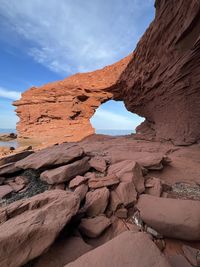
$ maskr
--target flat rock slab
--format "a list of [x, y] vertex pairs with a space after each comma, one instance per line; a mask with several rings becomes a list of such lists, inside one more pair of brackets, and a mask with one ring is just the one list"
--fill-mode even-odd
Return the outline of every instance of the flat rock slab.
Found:
[[138, 267], [171, 267], [164, 255], [162, 254], [153, 242], [146, 234], [142, 233], [134, 233], [130, 231], [126, 231], [110, 241], [99, 247], [85, 254], [79, 258], [75, 261], [65, 266], [66, 267], [86, 267], [90, 266], [101, 267], [108, 267], [112, 266], [117, 267], [124, 267], [122, 266], [131, 267], [135, 266]]
[[119, 198], [121, 203], [125, 206], [127, 206], [135, 204], [137, 200], [137, 193], [134, 184], [131, 182], [121, 182], [115, 190], [115, 191]]
[[11, 204], [4, 208], [0, 208], [0, 242], [1, 246], [0, 253], [0, 267], [19, 267], [40, 255], [52, 244], [62, 229], [78, 211], [80, 199], [74, 194], [61, 190], [54, 190], [42, 193], [28, 199], [21, 200]]
[[88, 185], [90, 189], [91, 188], [94, 189], [104, 187], [108, 187], [114, 185], [119, 184], [120, 181], [118, 177], [114, 175], [108, 175], [110, 176], [103, 177], [93, 178], [89, 179]]
[[200, 240], [200, 201], [184, 200], [164, 198], [161, 198], [148, 195], [141, 195], [137, 204], [137, 208], [139, 209], [142, 220], [148, 225], [164, 236], [174, 238], [185, 240]]
[[78, 195], [79, 196], [81, 201], [85, 198], [86, 194], [88, 191], [88, 186], [86, 184], [83, 184], [79, 185], [79, 186], [75, 188], [74, 193]]
[[40, 179], [47, 182], [49, 184], [57, 184], [69, 181], [73, 178], [79, 175], [86, 173], [89, 169], [90, 167], [88, 161], [89, 158], [87, 157], [84, 158], [76, 161], [70, 164], [66, 165], [50, 170], [45, 171], [42, 173], [41, 174]]
[[97, 157], [93, 157], [90, 161], [89, 163], [91, 167], [98, 171], [104, 173], [107, 167], [107, 165], [105, 159], [103, 157], [95, 156]]
[[6, 196], [12, 192], [13, 192], [13, 188], [9, 185], [1, 185], [0, 188], [0, 199]]
[[0, 166], [0, 176], [3, 176], [8, 174], [12, 174], [17, 172], [21, 170], [20, 168], [15, 166], [15, 163], [7, 163], [7, 164]]
[[84, 210], [86, 211], [87, 215], [91, 217], [96, 216], [104, 212], [108, 204], [109, 196], [110, 194], [108, 189], [106, 188], [102, 188], [92, 191], [88, 192], [86, 195], [86, 200], [83, 209]]
[[145, 189], [144, 184], [144, 179], [140, 165], [136, 162], [131, 160], [125, 160], [111, 165], [108, 169], [108, 175], [114, 174], [123, 182], [133, 182], [138, 193], [140, 193], [144, 192]]
[[69, 188], [73, 188], [78, 186], [86, 182], [87, 182], [88, 178], [83, 176], [77, 175], [79, 176], [77, 176], [73, 179], [71, 180], [69, 184]]
[[84, 153], [82, 148], [79, 146], [75, 144], [71, 143], [62, 143], [64, 144], [57, 145], [47, 148], [41, 150], [21, 160], [16, 163], [16, 167], [18, 167], [24, 169], [30, 169], [28, 168], [35, 169], [41, 169], [48, 168], [53, 166], [62, 165], [69, 163], [69, 162], [81, 157]]
[[90, 238], [95, 238], [101, 235], [103, 231], [111, 225], [111, 220], [103, 215], [98, 216], [93, 218], [83, 218], [79, 226], [79, 230], [80, 230], [82, 234]]
[[18, 153], [10, 155], [9, 155], [5, 157], [0, 159], [0, 166], [4, 165], [9, 163], [16, 162], [23, 159], [28, 156], [34, 153], [33, 151], [23, 151]]
[[81, 237], [77, 237], [74, 236], [70, 237], [66, 237], [61, 240], [59, 239], [55, 242], [45, 254], [41, 255], [39, 259], [37, 261], [33, 266], [34, 267], [62, 267], [67, 264], [75, 260], [79, 257], [91, 250], [92, 250], [92, 247], [84, 242], [84, 241]]
[[150, 195], [160, 197], [162, 194], [162, 183], [160, 179], [158, 178], [152, 177], [148, 179], [145, 184], [145, 189], [146, 187], [145, 193]]

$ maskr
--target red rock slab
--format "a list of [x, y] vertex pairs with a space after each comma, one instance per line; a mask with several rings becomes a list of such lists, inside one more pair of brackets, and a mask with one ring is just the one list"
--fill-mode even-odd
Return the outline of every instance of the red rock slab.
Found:
[[84, 267], [89, 266], [104, 267], [116, 266], [114, 267], [123, 267], [121, 266], [131, 267], [135, 266], [140, 267], [145, 267], [149, 266], [154, 267], [169, 267], [171, 266], [163, 254], [159, 250], [150, 238], [146, 234], [142, 233], [133, 233], [129, 231], [126, 231], [110, 241], [103, 245], [87, 253], [79, 258], [75, 261], [65, 266], [66, 267], [76, 267], [80, 266]]
[[92, 247], [84, 242], [82, 238], [74, 236], [70, 237], [66, 236], [66, 237], [58, 239], [50, 248], [45, 254], [41, 255], [33, 267], [62, 267], [67, 264], [75, 260], [92, 249]]
[[9, 163], [16, 162], [23, 159], [28, 156], [34, 153], [33, 151], [21, 151], [23, 152], [18, 152], [15, 154], [9, 155], [0, 159], [0, 166], [4, 165]]
[[85, 204], [83, 208], [83, 210], [85, 210], [87, 215], [91, 217], [96, 216], [100, 214], [104, 213], [105, 210], [108, 204], [109, 196], [110, 194], [108, 189], [106, 188], [101, 188], [93, 191], [88, 192], [86, 195], [86, 199]]
[[0, 267], [18, 267], [23, 265], [32, 259], [37, 257], [44, 253], [54, 241], [63, 228], [77, 212], [79, 208], [79, 199], [75, 194], [60, 190], [55, 190], [51, 191], [47, 191], [30, 198], [17, 201], [5, 207], [0, 209], [0, 242], [1, 246], [0, 255]]
[[139, 200], [137, 204], [137, 208], [139, 209], [141, 218], [146, 224], [154, 229], [159, 233], [166, 237], [168, 237], [191, 241], [194, 240], [200, 240], [200, 201], [184, 200], [164, 198], [160, 198], [148, 195], [140, 195]]
[[186, 260], [184, 256], [180, 255], [174, 255], [169, 257], [168, 258], [168, 259], [172, 267], [192, 267], [192, 265]]
[[96, 170], [103, 173], [106, 170], [107, 166], [105, 159], [102, 157], [97, 156], [92, 158], [91, 159], [89, 162], [90, 166]]
[[1, 185], [0, 188], [0, 199], [6, 196], [12, 192], [13, 192], [13, 188], [9, 185]]
[[147, 194], [151, 194], [149, 195], [160, 197], [162, 193], [162, 183], [160, 179], [158, 178], [152, 177], [147, 180], [146, 179], [145, 186], [146, 188], [145, 193]]
[[145, 189], [144, 184], [144, 178], [142, 174], [142, 171], [138, 163], [134, 161], [130, 160], [124, 160], [126, 161], [119, 162], [111, 165], [108, 170], [108, 175], [113, 174], [115, 174], [121, 181], [126, 182], [133, 182], [138, 193], [140, 193], [144, 192]]
[[88, 178], [87, 178], [83, 176], [77, 175], [79, 176], [77, 176], [73, 179], [71, 180], [69, 184], [69, 188], [73, 188], [78, 186], [86, 182], [87, 182]]
[[16, 182], [12, 182], [12, 181], [8, 183], [10, 185], [14, 192], [18, 192], [22, 190], [26, 185], [24, 184], [17, 184]]
[[115, 190], [120, 199], [121, 199], [124, 206], [128, 206], [136, 203], [137, 199], [137, 193], [134, 184], [131, 182], [121, 182]]
[[101, 235], [105, 229], [109, 227], [111, 224], [111, 220], [107, 218], [103, 215], [98, 216], [93, 218], [83, 218], [79, 226], [79, 230], [80, 230], [82, 234], [90, 238], [95, 238]]
[[70, 164], [66, 165], [50, 170], [45, 171], [41, 173], [40, 178], [41, 180], [45, 181], [49, 184], [57, 184], [69, 181], [73, 178], [79, 175], [83, 174], [88, 171], [90, 167], [88, 163], [88, 157], [86, 157], [82, 159], [74, 162]]
[[75, 144], [71, 143], [62, 143], [64, 144], [54, 146], [40, 150], [29, 156], [17, 162], [16, 163], [16, 167], [24, 169], [32, 168], [33, 169], [41, 169], [48, 168], [54, 166], [60, 165], [64, 165], [76, 159], [81, 157], [84, 153], [82, 148]]
[[75, 188], [74, 193], [78, 195], [79, 196], [81, 201], [85, 198], [86, 194], [88, 191], [88, 185], [84, 184], [83, 184], [79, 185], [79, 186]]
[[91, 188], [94, 189], [104, 187], [108, 187], [114, 185], [119, 184], [120, 181], [118, 177], [114, 175], [109, 175], [105, 177], [103, 177], [93, 178], [89, 179], [88, 185], [90, 189]]
[[0, 166], [0, 176], [3, 176], [8, 174], [12, 174], [17, 172], [21, 170], [20, 168], [15, 166], [15, 163], [7, 163], [7, 164]]

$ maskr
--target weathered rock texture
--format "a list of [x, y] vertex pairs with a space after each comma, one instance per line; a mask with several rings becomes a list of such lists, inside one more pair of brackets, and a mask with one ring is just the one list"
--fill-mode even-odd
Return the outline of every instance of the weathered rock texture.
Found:
[[62, 81], [49, 84], [39, 88], [32, 88], [23, 94], [21, 99], [13, 104], [17, 107], [17, 111], [20, 121], [17, 128], [22, 137], [40, 138], [43, 134], [46, 141], [50, 141], [52, 135], [54, 141], [73, 140], [78, 140], [94, 132], [89, 120], [94, 113], [96, 108], [109, 99], [123, 100], [128, 110], [146, 118], [145, 122], [136, 130], [140, 133], [159, 139], [171, 140], [176, 144], [191, 144], [200, 139], [200, 122], [199, 118], [200, 108], [200, 37], [200, 2], [196, 0], [179, 0], [175, 1], [157, 0], [155, 4], [156, 10], [155, 19], [142, 38], [133, 54], [113, 65], [98, 71], [82, 74], [77, 74]]
[[5, 267], [16, 267], [21, 266], [30, 260], [42, 254], [54, 241], [63, 228], [77, 212], [79, 207], [79, 199], [75, 194], [63, 191], [64, 190], [56, 190], [54, 191], [48, 191], [33, 197], [26, 200], [21, 200], [10, 205], [10, 206], [0, 209], [0, 241], [1, 245], [0, 256], [0, 266]]
[[130, 59], [131, 55], [115, 64], [93, 72], [82, 74], [77, 74], [58, 82], [50, 83], [39, 88], [34, 87], [27, 91], [23, 94], [21, 100], [15, 102], [14, 105], [17, 106], [17, 114], [20, 118], [17, 129], [21, 137], [27, 137], [47, 142], [77, 141], [95, 132], [89, 120], [93, 115], [96, 109], [103, 103], [113, 98], [113, 94], [111, 89], [116, 83], [121, 73], [125, 68]]

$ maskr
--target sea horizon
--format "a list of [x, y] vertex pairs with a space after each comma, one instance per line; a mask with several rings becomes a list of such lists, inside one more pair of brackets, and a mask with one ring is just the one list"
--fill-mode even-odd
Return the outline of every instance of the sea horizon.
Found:
[[[106, 135], [115, 136], [127, 135], [135, 133], [135, 130], [131, 129], [122, 129], [118, 130], [114, 129], [96, 129], [95, 132], [95, 134], [102, 134]], [[17, 148], [19, 145], [17, 141], [13, 141], [1, 142], [0, 140], [0, 147], [12, 147]], [[4, 129], [0, 128], [0, 134], [4, 134], [15, 133], [17, 132], [16, 129], [12, 129], [8, 128], [9, 129]]]

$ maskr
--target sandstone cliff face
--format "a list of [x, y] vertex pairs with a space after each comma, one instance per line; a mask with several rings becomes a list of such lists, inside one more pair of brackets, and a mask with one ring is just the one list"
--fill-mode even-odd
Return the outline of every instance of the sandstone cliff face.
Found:
[[128, 66], [120, 78], [120, 82], [123, 86], [123, 93], [122, 98], [126, 105], [127, 109], [146, 118], [146, 121], [143, 126], [138, 128], [139, 131], [150, 129], [156, 137], [171, 140], [177, 144], [190, 144], [195, 142], [200, 139], [200, 120], [199, 116], [200, 112], [200, 52], [200, 2], [195, 0], [174, 0], [170, 1], [164, 0], [157, 0], [155, 4], [156, 8], [156, 16], [154, 21], [144, 35], [139, 43], [132, 59]]
[[108, 100], [113, 98], [112, 87], [116, 86], [116, 81], [129, 62], [131, 55], [114, 64], [93, 72], [81, 74], [77, 74], [58, 82], [50, 83], [38, 88], [34, 87], [25, 92], [20, 100], [13, 103], [17, 107], [16, 111], [18, 116], [20, 117], [20, 121], [17, 126], [17, 129], [21, 137], [36, 139], [39, 141], [48, 143], [68, 141], [77, 141], [95, 132], [91, 125], [89, 120], [93, 115], [96, 109], [103, 103]]
[[42, 138], [48, 140], [53, 139], [57, 141], [73, 141], [78, 140], [94, 132], [89, 121], [96, 109], [104, 102], [110, 99], [123, 100], [128, 110], [146, 118], [145, 122], [137, 129], [138, 133], [160, 139], [170, 140], [179, 145], [185, 145], [194, 143], [200, 140], [200, 67], [200, 2], [196, 0], [157, 0], [155, 4], [156, 10], [156, 17], [142, 38], [133, 54], [113, 65], [98, 71], [84, 74], [77, 74], [62, 81], [49, 84], [39, 88], [32, 88], [23, 94], [21, 99], [13, 104], [17, 106], [17, 113], [20, 119], [17, 129], [22, 137]]

